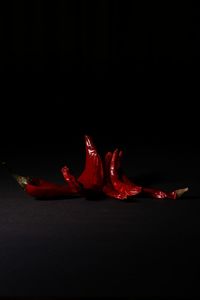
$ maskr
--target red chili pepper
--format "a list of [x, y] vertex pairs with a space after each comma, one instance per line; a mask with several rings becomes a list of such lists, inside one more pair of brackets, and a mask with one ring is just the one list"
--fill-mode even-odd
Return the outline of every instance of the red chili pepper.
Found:
[[[123, 154], [123, 152], [121, 151], [115, 150], [112, 156], [112, 152], [108, 152], [105, 159], [106, 173], [108, 174], [108, 168], [109, 170], [108, 164], [110, 163], [110, 178], [108, 175], [107, 174], [107, 181], [108, 179], [109, 184], [105, 185], [104, 190], [105, 193], [109, 196], [117, 198], [123, 200], [127, 198], [128, 197], [134, 196], [142, 192], [154, 198], [159, 199], [169, 198], [172, 199], [176, 199], [180, 197], [186, 192], [188, 191], [188, 188], [179, 189], [171, 192], [165, 192], [157, 189], [151, 188], [147, 188], [135, 185], [123, 172], [121, 168], [121, 164], [120, 160]], [[116, 192], [117, 191], [121, 194], [114, 194], [117, 193], [113, 191], [113, 186]], [[121, 173], [121, 181], [119, 178], [119, 173]], [[111, 180], [112, 186], [109, 181], [109, 177]]]
[[84, 189], [88, 190], [88, 189], [96, 191], [101, 191], [102, 189], [104, 177], [102, 162], [100, 157], [90, 137], [86, 135], [85, 136], [86, 155], [85, 168], [83, 172], [78, 179], [78, 182], [81, 183], [84, 188]]
[[76, 179], [70, 172], [68, 167], [66, 166], [64, 166], [61, 170], [62, 173], [64, 178], [68, 184], [69, 188], [70, 186], [71, 191], [72, 191], [79, 193], [81, 192], [81, 187], [77, 180]]
[[126, 194], [123, 193], [116, 190], [115, 189], [112, 184], [110, 176], [110, 166], [112, 158], [112, 153], [110, 152], [108, 152], [105, 157], [105, 166], [104, 164], [105, 170], [105, 183], [103, 187], [103, 191], [107, 196], [118, 199], [122, 200], [127, 198]]
[[113, 153], [110, 165], [110, 175], [111, 181], [114, 187], [117, 191], [126, 195], [126, 197], [134, 196], [138, 194], [142, 191], [142, 187], [135, 185], [129, 182], [124, 182], [120, 180], [119, 175], [119, 171], [120, 161], [119, 152], [117, 148]]
[[122, 200], [135, 196], [141, 193], [147, 194], [154, 198], [161, 199], [168, 198], [175, 199], [183, 195], [189, 188], [180, 189], [170, 192], [165, 192], [158, 189], [142, 187], [134, 184], [124, 173], [121, 167], [121, 160], [123, 153], [117, 149], [113, 153], [109, 152], [105, 155], [104, 168], [100, 157], [90, 137], [86, 136], [85, 135], [86, 158], [84, 170], [78, 179], [78, 180], [71, 174], [67, 166], [64, 166], [61, 171], [68, 185], [61, 185], [53, 183], [40, 179], [34, 179], [29, 177], [25, 177], [17, 175], [13, 175], [17, 181], [29, 195], [38, 198], [49, 198], [72, 197], [77, 197], [87, 195], [89, 191], [106, 194], [107, 196]]
[[35, 197], [36, 198], [44, 198], [42, 199], [48, 198], [52, 198], [69, 197], [80, 196], [79, 194], [72, 189], [71, 188], [70, 186], [65, 185], [61, 185], [48, 182], [44, 182], [43, 180], [39, 179], [35, 180], [37, 181], [33, 180], [29, 181], [25, 187], [25, 191], [31, 196]]
[[42, 179], [27, 177], [29, 176], [22, 176], [14, 174], [11, 169], [7, 167], [8, 166], [4, 162], [3, 165], [6, 166], [8, 170], [12, 175], [21, 187], [31, 196], [37, 198], [50, 198], [71, 197], [78, 197], [79, 193], [72, 188], [72, 186], [68, 185], [64, 185], [56, 184]]

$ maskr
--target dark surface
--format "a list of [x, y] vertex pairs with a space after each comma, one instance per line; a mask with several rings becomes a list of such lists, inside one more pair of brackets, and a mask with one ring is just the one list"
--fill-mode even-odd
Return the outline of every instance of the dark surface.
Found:
[[[0, 207], [0, 262], [1, 268], [0, 279], [1, 285], [0, 296], [19, 297], [45, 297], [122, 296], [138, 296], [147, 298], [157, 296], [162, 298], [199, 296], [199, 282], [200, 220], [199, 216], [200, 202], [197, 176], [199, 168], [198, 151], [187, 146], [171, 147], [158, 146], [153, 148], [149, 146], [143, 147], [137, 145], [133, 148], [128, 147], [123, 163], [128, 175], [135, 177], [136, 181], [146, 185], [164, 188], [168, 190], [189, 185], [191, 191], [183, 198], [176, 201], [172, 200], [157, 200], [138, 198], [129, 203], [111, 199], [97, 200], [76, 199], [44, 201], [36, 201], [25, 194], [7, 173], [1, 170]], [[17, 159], [7, 154], [7, 158], [18, 173], [38, 176], [58, 182], [63, 181], [58, 169], [66, 162], [77, 176], [84, 164], [83, 139], [81, 147], [73, 153], [63, 151], [58, 147], [54, 152], [47, 155], [42, 147], [35, 154], [27, 151], [26, 155], [16, 153]]]
[[120, 202], [110, 199], [89, 201], [84, 199], [52, 201], [36, 201], [26, 195], [6, 172], [0, 170], [0, 297], [29, 297], [112, 296], [136, 296], [169, 298], [173, 296], [188, 297], [199, 296], [200, 239], [199, 196], [199, 135], [200, 29], [200, 10], [192, 3], [148, 3], [128, 1], [69, 1], [65, 0], [44, 2], [40, 0], [2, 2], [0, 25], [0, 160], [6, 160], [16, 172], [63, 183], [59, 170], [66, 162], [75, 175], [79, 175], [84, 165], [83, 134], [91, 135], [101, 154], [118, 147], [125, 150], [124, 167], [128, 175], [133, 177], [136, 182], [169, 190], [189, 186], [190, 190], [184, 198], [177, 201], [168, 200], [162, 201], [138, 198], [132, 203]]

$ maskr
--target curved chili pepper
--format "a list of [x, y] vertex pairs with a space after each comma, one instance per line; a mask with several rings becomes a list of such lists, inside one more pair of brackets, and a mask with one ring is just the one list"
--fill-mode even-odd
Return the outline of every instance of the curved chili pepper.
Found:
[[[169, 198], [170, 199], [176, 199], [180, 197], [186, 192], [188, 191], [188, 188], [184, 188], [180, 189], [170, 192], [165, 192], [161, 190], [153, 188], [150, 188], [142, 187], [142, 192], [154, 198], [159, 199]], [[128, 177], [124, 174], [122, 170], [121, 171], [122, 181], [128, 184], [130, 184], [134, 185]], [[119, 153], [119, 157], [121, 160], [123, 153], [121, 150]], [[118, 168], [121, 168], [121, 165], [119, 160], [118, 163]]]
[[65, 185], [57, 184], [41, 179], [37, 178], [32, 178], [28, 176], [21, 176], [13, 173], [11, 169], [4, 163], [2, 163], [8, 170], [14, 178], [23, 189], [26, 193], [33, 197], [38, 198], [50, 198], [71, 197], [77, 197], [79, 196], [78, 192], [73, 189], [72, 186], [68, 185], [69, 186]]
[[99, 191], [102, 189], [104, 177], [103, 170], [102, 162], [100, 157], [90, 137], [86, 135], [85, 136], [86, 157], [84, 172], [83, 170], [83, 172], [78, 179], [78, 182], [82, 184], [82, 185], [85, 189], [89, 189], [97, 191]]
[[[176, 199], [180, 197], [186, 192], [188, 191], [188, 188], [179, 189], [171, 192], [165, 192], [161, 190], [153, 188], [147, 188], [138, 186], [131, 182], [131, 181], [123, 172], [121, 168], [121, 165], [120, 160], [123, 154], [122, 150], [120, 152], [116, 149], [113, 154], [112, 156], [110, 168], [110, 175], [111, 181], [114, 187], [117, 191], [121, 192], [123, 196], [120, 199], [122, 200], [127, 198], [128, 197], [134, 196], [142, 192], [154, 198], [159, 199], [169, 198], [172, 199]], [[119, 178], [119, 177], [119, 173], [121, 173], [121, 182]], [[109, 152], [109, 157], [110, 159], [111, 155]]]
[[126, 194], [121, 192], [118, 192], [113, 186], [110, 177], [110, 165], [112, 157], [112, 153], [110, 152], [108, 152], [105, 157], [105, 171], [104, 169], [105, 177], [105, 183], [103, 187], [103, 191], [107, 196], [118, 199], [122, 200], [127, 198]]
[[142, 192], [142, 187], [135, 185], [131, 183], [121, 181], [118, 174], [120, 162], [119, 159], [119, 152], [117, 148], [113, 153], [110, 165], [110, 175], [111, 181], [115, 189], [116, 190], [121, 193], [123, 193], [127, 196], [126, 197], [134, 196]]
[[76, 179], [70, 172], [68, 167], [66, 166], [64, 166], [61, 170], [62, 173], [64, 178], [68, 184], [68, 185], [71, 189], [71, 190], [75, 192], [75, 193], [78, 192], [80, 193], [81, 191], [81, 187], [79, 183]]

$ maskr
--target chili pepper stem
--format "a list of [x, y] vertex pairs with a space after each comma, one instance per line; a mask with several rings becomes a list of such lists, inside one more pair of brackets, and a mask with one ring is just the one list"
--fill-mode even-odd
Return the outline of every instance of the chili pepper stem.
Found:
[[175, 191], [176, 193], [177, 198], [180, 198], [183, 194], [189, 190], [189, 189], [187, 186], [186, 188], [180, 189], [179, 189]]
[[13, 173], [12, 169], [8, 166], [6, 162], [1, 162], [1, 165], [7, 169], [7, 170], [11, 175], [23, 189], [25, 189], [27, 184], [28, 184], [29, 181], [29, 177], [23, 176], [21, 176], [17, 174]]

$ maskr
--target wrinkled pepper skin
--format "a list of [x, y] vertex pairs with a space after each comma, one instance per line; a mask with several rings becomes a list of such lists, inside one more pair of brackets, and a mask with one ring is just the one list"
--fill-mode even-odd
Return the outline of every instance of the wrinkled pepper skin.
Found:
[[170, 192], [165, 192], [158, 189], [140, 186], [133, 183], [125, 174], [121, 166], [121, 161], [123, 152], [116, 149], [113, 153], [109, 152], [106, 154], [103, 163], [92, 140], [89, 136], [85, 135], [85, 146], [86, 156], [84, 169], [78, 179], [73, 176], [67, 166], [64, 166], [61, 170], [63, 176], [66, 184], [61, 185], [49, 182], [42, 179], [37, 179], [16, 175], [11, 172], [13, 176], [19, 184], [30, 196], [41, 199], [58, 198], [64, 197], [68, 198], [73, 197], [87, 197], [89, 192], [103, 194], [106, 196], [120, 200], [130, 199], [140, 194], [157, 199], [163, 199], [167, 198], [174, 199], [178, 198], [188, 191], [188, 188], [181, 189]]

